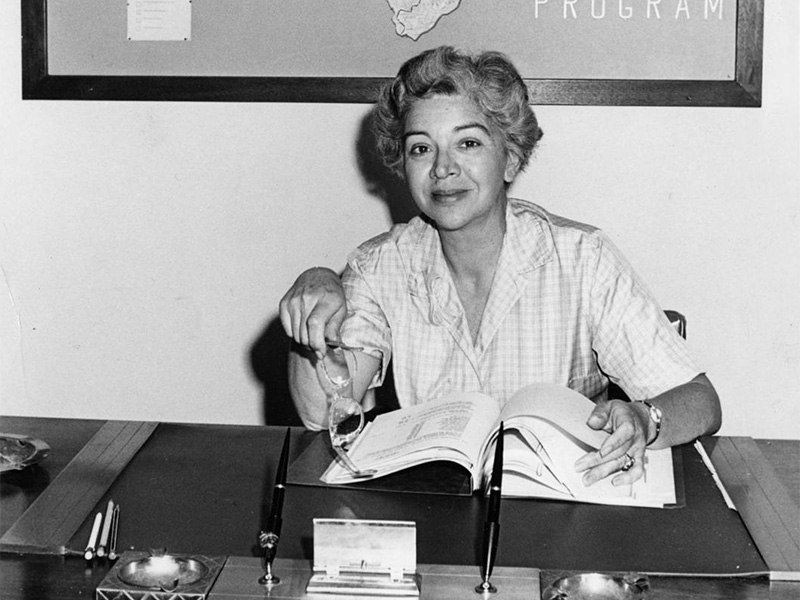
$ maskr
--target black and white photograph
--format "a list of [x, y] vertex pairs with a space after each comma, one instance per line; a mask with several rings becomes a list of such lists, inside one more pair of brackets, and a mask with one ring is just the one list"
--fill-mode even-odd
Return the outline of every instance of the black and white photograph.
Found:
[[0, 3], [0, 597], [16, 600], [194, 600], [274, 598], [793, 599], [800, 596], [800, 4], [793, 0], [5, 0]]

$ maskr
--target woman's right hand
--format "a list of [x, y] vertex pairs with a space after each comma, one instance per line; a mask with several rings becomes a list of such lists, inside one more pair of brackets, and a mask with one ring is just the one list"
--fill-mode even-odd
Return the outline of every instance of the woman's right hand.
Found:
[[331, 268], [315, 267], [302, 273], [280, 301], [280, 319], [286, 333], [296, 342], [313, 350], [319, 357], [326, 352], [326, 339], [338, 340], [340, 327], [346, 315], [346, 299], [340, 277]]

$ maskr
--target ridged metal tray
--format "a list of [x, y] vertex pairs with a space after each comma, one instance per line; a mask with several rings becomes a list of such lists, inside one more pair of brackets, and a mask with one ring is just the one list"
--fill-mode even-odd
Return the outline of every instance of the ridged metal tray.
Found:
[[597, 573], [581, 573], [563, 577], [555, 581], [542, 592], [542, 600], [640, 600], [646, 598], [649, 582], [647, 576], [636, 573], [621, 575], [613, 575]]

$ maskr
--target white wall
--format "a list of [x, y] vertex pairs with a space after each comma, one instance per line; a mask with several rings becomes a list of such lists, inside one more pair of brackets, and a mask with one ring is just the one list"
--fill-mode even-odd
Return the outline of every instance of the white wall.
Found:
[[[392, 221], [386, 203], [370, 190], [356, 163], [355, 145], [365, 105], [20, 101], [19, 2], [0, 3], [0, 409], [4, 414], [259, 424], [265, 422], [263, 361], [283, 352], [281, 336], [261, 334], [275, 317], [278, 299], [300, 270], [317, 263], [340, 267], [354, 244], [386, 228]], [[798, 8], [796, 0], [767, 0], [765, 35], [764, 106], [759, 109], [700, 108], [538, 107], [546, 135], [531, 166], [512, 191], [567, 216], [604, 227], [632, 261], [665, 305], [688, 314], [690, 343], [719, 390], [724, 406], [723, 434], [800, 438], [800, 273], [798, 67]]]

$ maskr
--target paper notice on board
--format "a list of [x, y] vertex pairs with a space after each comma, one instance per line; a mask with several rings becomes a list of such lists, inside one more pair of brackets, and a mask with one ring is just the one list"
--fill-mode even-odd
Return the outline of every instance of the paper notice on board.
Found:
[[191, 0], [127, 0], [127, 17], [128, 41], [187, 41], [191, 39]]

